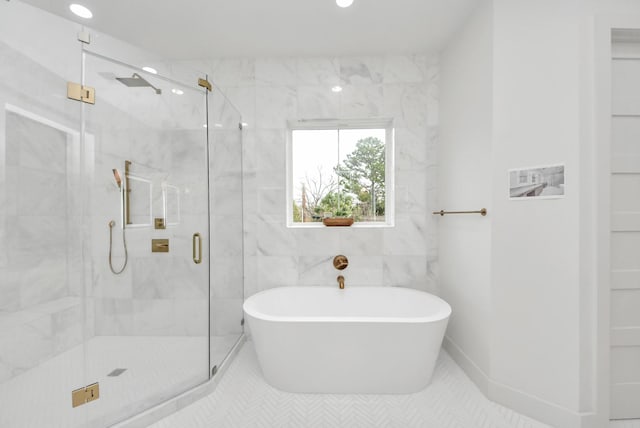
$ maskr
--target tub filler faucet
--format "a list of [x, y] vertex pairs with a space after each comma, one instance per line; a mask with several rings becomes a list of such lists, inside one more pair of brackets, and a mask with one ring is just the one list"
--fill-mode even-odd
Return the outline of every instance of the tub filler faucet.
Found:
[[[344, 270], [348, 265], [348, 260], [346, 256], [342, 255], [338, 255], [334, 257], [333, 261], [333, 265], [335, 269], [340, 270]], [[337, 280], [340, 289], [344, 289], [344, 276], [342, 275], [337, 276]]]

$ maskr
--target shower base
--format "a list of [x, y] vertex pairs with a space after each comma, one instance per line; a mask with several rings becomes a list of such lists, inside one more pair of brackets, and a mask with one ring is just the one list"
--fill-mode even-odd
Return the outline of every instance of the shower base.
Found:
[[[0, 401], [3, 409], [0, 413], [0, 427], [34, 426], [70, 428], [84, 426], [88, 420], [92, 426], [108, 426], [128, 418], [208, 380], [207, 374], [210, 370], [205, 337], [181, 337], [97, 336], [87, 342], [85, 359], [85, 347], [77, 346], [44, 362], [20, 375], [0, 384]], [[100, 382], [100, 399], [77, 408], [71, 408], [71, 391], [96, 381]], [[213, 364], [219, 366], [238, 339], [238, 335], [211, 337], [211, 352]], [[107, 375], [117, 368], [126, 368], [124, 372], [115, 377]], [[87, 378], [83, 367], [86, 362]]]

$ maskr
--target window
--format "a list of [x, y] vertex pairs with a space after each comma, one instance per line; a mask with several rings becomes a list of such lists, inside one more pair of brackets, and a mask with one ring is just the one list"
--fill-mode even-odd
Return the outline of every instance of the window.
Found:
[[524, 171], [520, 173], [519, 182], [519, 184], [524, 184], [528, 183], [528, 175], [526, 171]]
[[393, 225], [393, 132], [390, 121], [360, 123], [325, 122], [317, 123], [300, 121], [290, 124], [288, 144], [287, 197], [288, 226], [307, 226], [320, 224], [325, 217], [352, 217], [357, 225]]

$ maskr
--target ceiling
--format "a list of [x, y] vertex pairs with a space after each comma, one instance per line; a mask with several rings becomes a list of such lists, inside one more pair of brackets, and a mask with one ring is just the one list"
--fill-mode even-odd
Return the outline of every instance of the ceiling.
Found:
[[[351, 7], [344, 9], [338, 7], [333, 0], [180, 0], [176, 1], [156, 0], [23, 0], [24, 2], [88, 26], [161, 55], [168, 59], [200, 59], [220, 57], [273, 56], [327, 56], [423, 53], [438, 50], [464, 22], [479, 0], [355, 0]], [[74, 2], [80, 3], [92, 10], [94, 17], [90, 20], [79, 19], [69, 11], [68, 5]]]

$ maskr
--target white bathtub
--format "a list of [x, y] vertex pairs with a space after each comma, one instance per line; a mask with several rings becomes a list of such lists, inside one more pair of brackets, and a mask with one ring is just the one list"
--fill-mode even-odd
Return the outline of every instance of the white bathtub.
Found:
[[337, 287], [280, 287], [256, 294], [247, 299], [243, 306], [263, 374], [269, 384], [283, 391], [313, 393], [411, 393], [423, 389], [430, 381], [451, 311], [450, 306], [443, 300], [425, 292], [399, 287], [350, 287], [341, 290]]

